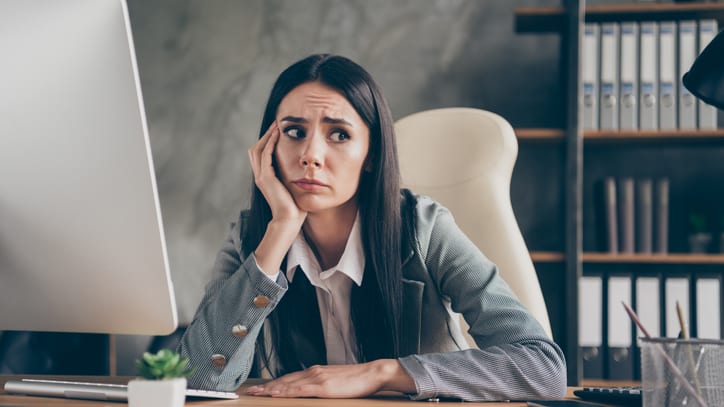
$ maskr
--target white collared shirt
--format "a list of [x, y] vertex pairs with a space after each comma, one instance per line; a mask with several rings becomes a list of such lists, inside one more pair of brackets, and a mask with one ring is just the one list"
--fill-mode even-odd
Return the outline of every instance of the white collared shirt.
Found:
[[[352, 283], [361, 285], [364, 272], [365, 261], [361, 238], [360, 218], [358, 213], [352, 228], [343, 253], [337, 265], [323, 271], [316, 257], [300, 231], [287, 254], [287, 278], [291, 285], [298, 265], [310, 282], [315, 287], [326, 348], [327, 364], [352, 364], [357, 363], [356, 353], [357, 349], [356, 339], [353, 326], [351, 322], [350, 305]], [[267, 276], [275, 281], [276, 276]]]

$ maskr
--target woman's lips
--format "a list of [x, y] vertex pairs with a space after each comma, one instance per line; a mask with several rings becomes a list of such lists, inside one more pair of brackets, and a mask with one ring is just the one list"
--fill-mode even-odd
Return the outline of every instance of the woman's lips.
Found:
[[293, 181], [293, 184], [302, 189], [311, 191], [316, 190], [327, 187], [327, 185], [317, 180], [304, 178]]

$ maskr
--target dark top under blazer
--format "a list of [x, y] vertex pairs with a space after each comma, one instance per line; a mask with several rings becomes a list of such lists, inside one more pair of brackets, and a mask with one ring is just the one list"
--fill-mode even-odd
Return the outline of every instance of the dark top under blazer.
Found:
[[[456, 225], [450, 212], [432, 199], [403, 191], [403, 208], [412, 201], [416, 239], [403, 237], [402, 247], [409, 253], [403, 256], [403, 327], [401, 347], [405, 355], [398, 360], [414, 380], [418, 392], [411, 398], [453, 397], [471, 401], [516, 400], [564, 397], [566, 390], [566, 369], [564, 357], [559, 347], [549, 339], [541, 326], [523, 306], [500, 276], [496, 266], [486, 258]], [[231, 391], [239, 387], [248, 377], [254, 359], [255, 343], [266, 317], [271, 313], [287, 291], [289, 284], [282, 273], [276, 283], [263, 274], [252, 257], [242, 252], [241, 242], [248, 212], [243, 211], [232, 230], [214, 265], [213, 279], [207, 286], [205, 295], [179, 346], [179, 351], [189, 359], [196, 372], [188, 379], [191, 387]], [[468, 349], [453, 312], [462, 313], [479, 349]], [[247, 336], [238, 335], [240, 325], [248, 331]], [[269, 298], [268, 306], [259, 300], [261, 296]]]

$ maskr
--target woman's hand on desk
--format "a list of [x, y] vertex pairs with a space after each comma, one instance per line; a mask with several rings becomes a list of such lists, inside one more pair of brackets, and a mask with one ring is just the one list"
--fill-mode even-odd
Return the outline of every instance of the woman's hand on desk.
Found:
[[253, 386], [245, 390], [247, 394], [255, 396], [290, 397], [350, 398], [355, 398], [368, 396], [380, 391], [396, 391], [404, 393], [416, 393], [416, 388], [414, 382], [396, 359], [383, 359], [366, 363], [350, 365], [342, 365], [314, 366], [305, 370], [288, 374], [262, 385]]

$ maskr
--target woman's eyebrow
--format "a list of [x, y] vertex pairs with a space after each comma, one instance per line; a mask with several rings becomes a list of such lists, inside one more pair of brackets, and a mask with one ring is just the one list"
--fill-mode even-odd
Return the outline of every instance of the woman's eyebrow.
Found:
[[349, 121], [339, 118], [324, 117], [322, 122], [333, 124], [342, 124], [347, 125], [351, 127], [355, 127]]
[[[343, 124], [351, 127], [355, 127], [349, 121], [340, 118], [324, 117], [323, 122], [331, 124]], [[286, 116], [280, 119], [281, 122], [286, 121], [296, 123], [308, 123], [307, 119], [300, 117], [290, 116]]]
[[309, 121], [305, 119], [300, 117], [288, 116], [286, 116], [282, 118], [281, 117], [280, 121], [288, 121], [296, 123], [306, 123]]

